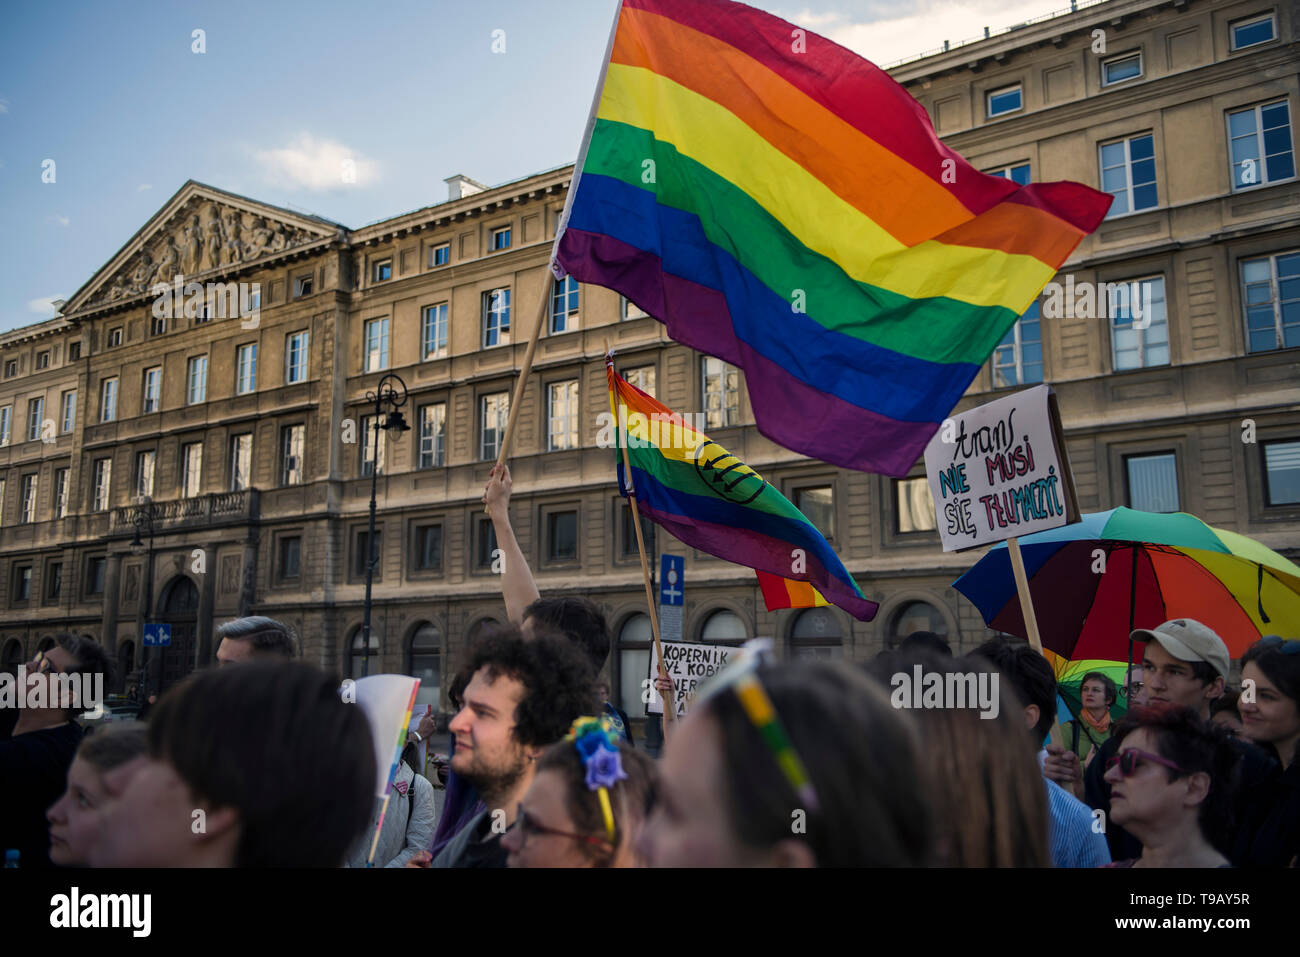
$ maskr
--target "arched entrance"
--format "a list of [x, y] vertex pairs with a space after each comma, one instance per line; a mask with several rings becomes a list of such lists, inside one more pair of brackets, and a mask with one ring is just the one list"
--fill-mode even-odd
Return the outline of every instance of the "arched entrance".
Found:
[[154, 656], [161, 650], [161, 673], [157, 688], [159, 694], [189, 674], [195, 666], [196, 623], [199, 594], [197, 586], [187, 577], [179, 576], [165, 587], [155, 620], [171, 624], [171, 646], [152, 650]]

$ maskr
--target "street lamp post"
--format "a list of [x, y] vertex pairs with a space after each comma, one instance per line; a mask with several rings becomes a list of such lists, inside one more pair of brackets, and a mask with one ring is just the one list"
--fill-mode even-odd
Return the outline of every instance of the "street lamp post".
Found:
[[[381, 431], [395, 431], [399, 434], [411, 430], [399, 409], [406, 404], [408, 396], [407, 389], [402, 379], [395, 374], [389, 372], [380, 379], [375, 390], [366, 394], [367, 401], [374, 401], [374, 436], [370, 464], [372, 483], [369, 510], [366, 575], [362, 636], [363, 646], [362, 677], [367, 676], [371, 632], [373, 571], [378, 560], [375, 547], [375, 531], [378, 461], [378, 451]], [[390, 409], [381, 423], [385, 406]]]
[[154, 510], [152, 500], [146, 496], [141, 496], [140, 503], [132, 519], [135, 528], [135, 532], [130, 546], [134, 555], [140, 555], [146, 551], [141, 538], [142, 529], [147, 529], [148, 539], [147, 556], [142, 583], [143, 595], [137, 600], [137, 638], [143, 669], [143, 687], [141, 695], [146, 702], [151, 692], [151, 669], [153, 654], [144, 643], [145, 627], [151, 614], [154, 546]]

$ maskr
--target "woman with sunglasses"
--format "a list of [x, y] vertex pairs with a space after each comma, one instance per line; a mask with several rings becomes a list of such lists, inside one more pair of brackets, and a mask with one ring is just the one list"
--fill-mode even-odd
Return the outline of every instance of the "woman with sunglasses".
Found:
[[1238, 756], [1231, 746], [1227, 732], [1186, 708], [1157, 703], [1130, 713], [1117, 725], [1118, 752], [1106, 762], [1105, 781], [1111, 785], [1111, 818], [1143, 843], [1140, 857], [1114, 863], [1113, 867], [1230, 867], [1226, 852]]
[[1270, 778], [1252, 792], [1253, 800], [1237, 836], [1234, 857], [1247, 866], [1294, 866], [1300, 853], [1300, 745], [1300, 640], [1285, 640], [1277, 636], [1268, 636], [1255, 643], [1242, 657], [1242, 694], [1237, 703], [1242, 722], [1242, 735], [1275, 757], [1279, 763]]
[[574, 722], [568, 735], [541, 755], [533, 781], [519, 805], [515, 825], [502, 837], [502, 845], [509, 853], [507, 864], [511, 867], [633, 867], [643, 865], [635, 847], [644, 821], [654, 799], [657, 773], [655, 761], [623, 742], [607, 716], [580, 718]]

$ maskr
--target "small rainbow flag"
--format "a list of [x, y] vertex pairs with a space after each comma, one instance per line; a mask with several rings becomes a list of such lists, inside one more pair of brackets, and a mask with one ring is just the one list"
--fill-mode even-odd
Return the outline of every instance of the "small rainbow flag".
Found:
[[[866, 598], [815, 525], [754, 470], [649, 395], [622, 379], [615, 371], [612, 354], [606, 356], [611, 408], [620, 450], [625, 443], [639, 511], [689, 546], [737, 564], [780, 577], [790, 576], [811, 583], [824, 597], [862, 621], [872, 620], [878, 605]], [[628, 496], [628, 484], [620, 451], [618, 462], [620, 494]]]
[[809, 582], [784, 578], [761, 571], [756, 571], [757, 576], [767, 610], [812, 608], [826, 606], [832, 604]]
[[615, 289], [666, 325], [672, 339], [745, 369], [758, 430], [789, 449], [844, 467], [901, 476], [909, 470], [1000, 340], [1086, 234], [1098, 227], [1113, 197], [1074, 182], [1019, 185], [978, 171], [939, 140], [924, 109], [884, 71], [831, 41], [732, 0], [623, 0], [553, 255], [554, 274]]

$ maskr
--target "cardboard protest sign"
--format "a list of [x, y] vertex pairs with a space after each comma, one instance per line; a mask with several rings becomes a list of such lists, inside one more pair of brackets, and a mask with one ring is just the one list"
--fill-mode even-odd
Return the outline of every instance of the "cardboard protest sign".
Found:
[[[698, 688], [713, 675], [724, 668], [740, 649], [732, 647], [707, 644], [676, 642], [663, 642], [663, 651], [667, 672], [673, 681], [676, 695], [675, 712], [678, 717], [685, 715]], [[658, 657], [652, 647], [649, 663], [649, 689], [650, 698], [646, 706], [647, 714], [663, 714], [663, 702], [654, 683], [658, 673]]]
[[985, 404], [947, 419], [927, 447], [924, 459], [944, 551], [963, 550], [1065, 525], [1078, 520], [1077, 500], [1065, 448], [1055, 394], [1045, 384]]

